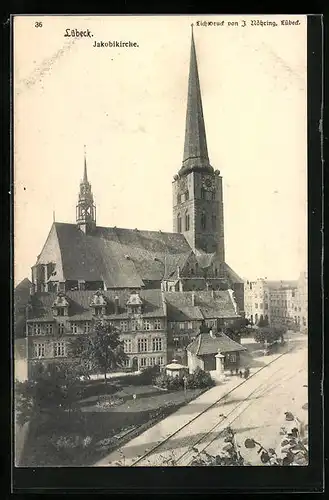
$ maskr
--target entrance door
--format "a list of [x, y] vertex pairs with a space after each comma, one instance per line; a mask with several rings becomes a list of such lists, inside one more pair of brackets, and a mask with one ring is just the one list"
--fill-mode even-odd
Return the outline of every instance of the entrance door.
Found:
[[134, 357], [132, 361], [132, 371], [138, 371], [138, 361], [137, 357]]

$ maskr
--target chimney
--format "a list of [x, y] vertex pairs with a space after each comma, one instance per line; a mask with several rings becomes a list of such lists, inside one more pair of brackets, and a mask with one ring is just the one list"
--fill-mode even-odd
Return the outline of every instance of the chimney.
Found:
[[119, 297], [117, 296], [116, 295], [114, 299], [115, 309], [115, 313], [116, 315], [119, 314]]
[[195, 293], [193, 290], [191, 295], [192, 303], [193, 308], [195, 305]]

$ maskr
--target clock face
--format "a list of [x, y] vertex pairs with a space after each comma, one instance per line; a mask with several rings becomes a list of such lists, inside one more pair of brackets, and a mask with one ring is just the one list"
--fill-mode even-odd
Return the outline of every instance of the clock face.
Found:
[[214, 190], [214, 181], [212, 177], [211, 176], [208, 176], [204, 177], [202, 182], [203, 186], [205, 189], [210, 191]]

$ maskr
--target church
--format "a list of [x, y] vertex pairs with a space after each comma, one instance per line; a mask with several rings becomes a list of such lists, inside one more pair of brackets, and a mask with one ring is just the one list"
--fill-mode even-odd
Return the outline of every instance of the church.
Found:
[[[209, 160], [195, 45], [192, 30], [183, 161], [172, 182], [173, 202], [173, 233], [113, 227], [101, 227], [97, 225], [96, 208], [87, 169], [86, 154], [76, 209], [76, 223], [54, 222], [41, 252], [32, 268], [32, 280], [30, 300], [26, 312], [27, 336], [53, 336], [56, 330], [73, 335], [88, 332], [90, 320], [96, 315], [103, 315], [116, 320], [122, 331], [132, 335], [125, 340], [125, 351], [132, 354], [127, 367], [139, 368], [157, 363], [163, 365], [175, 356], [174, 350], [170, 351], [170, 326], [179, 320], [195, 333], [196, 321], [212, 320], [212, 329], [218, 320], [222, 325], [242, 314], [244, 309], [244, 282], [225, 262], [223, 189], [220, 171], [214, 169]], [[48, 357], [47, 352], [52, 352], [54, 357], [65, 356], [65, 344], [62, 338], [48, 348], [45, 339], [28, 349], [28, 359]], [[180, 307], [184, 295], [186, 304]], [[181, 335], [185, 328], [179, 325]]]
[[76, 224], [54, 222], [43, 248], [32, 270], [32, 281], [35, 292], [44, 292], [79, 290], [162, 289], [166, 291], [177, 291], [209, 289], [219, 290], [230, 288], [234, 290], [240, 310], [243, 310], [243, 281], [225, 262], [223, 199], [222, 179], [219, 170], [214, 170], [209, 160], [195, 45], [192, 32], [184, 149], [182, 165], [173, 180], [173, 233], [97, 226], [96, 213], [91, 184], [88, 178], [86, 156], [77, 206], [76, 207]]

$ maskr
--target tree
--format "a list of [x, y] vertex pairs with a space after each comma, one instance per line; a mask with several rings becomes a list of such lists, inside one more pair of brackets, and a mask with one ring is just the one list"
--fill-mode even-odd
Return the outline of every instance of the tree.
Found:
[[78, 337], [72, 342], [70, 350], [70, 355], [78, 360], [84, 373], [89, 375], [100, 371], [104, 376], [105, 385], [107, 382], [107, 373], [116, 368], [122, 366], [124, 361], [127, 357], [123, 350], [123, 343], [120, 339], [118, 330], [113, 327], [109, 321], [101, 320], [96, 322], [92, 331], [89, 335], [85, 335]]
[[270, 326], [269, 325], [268, 318], [266, 317], [261, 316], [259, 320], [257, 325], [259, 328], [264, 327]]
[[254, 338], [256, 342], [263, 343], [268, 342], [266, 343], [270, 344], [279, 340], [283, 341], [284, 337], [285, 329], [284, 327], [277, 327], [274, 326], [270, 327], [259, 327], [256, 331], [255, 329]]
[[53, 368], [49, 373], [50, 379], [54, 389], [54, 398], [56, 402], [61, 408], [66, 409], [71, 413], [72, 407], [81, 393], [82, 389], [80, 379], [84, 373], [83, 368], [76, 360], [72, 362], [63, 362], [54, 364]]

